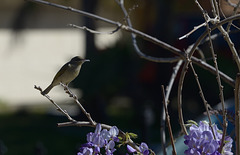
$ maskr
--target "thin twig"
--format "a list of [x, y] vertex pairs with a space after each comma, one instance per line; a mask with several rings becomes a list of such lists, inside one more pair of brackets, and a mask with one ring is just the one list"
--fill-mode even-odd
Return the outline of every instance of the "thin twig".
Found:
[[162, 87], [162, 91], [163, 99], [163, 103], [165, 111], [167, 123], [168, 128], [171, 141], [172, 149], [173, 147], [172, 154], [175, 155], [177, 154], [174, 142], [174, 138], [173, 135], [170, 121], [170, 117], [168, 113], [167, 102], [164, 101], [166, 101], [165, 94], [165, 90], [163, 84]]
[[216, 140], [216, 134], [213, 128], [211, 119], [209, 110], [208, 106], [209, 108], [208, 102], [206, 100], [202, 89], [201, 86], [198, 76], [191, 62], [190, 61], [190, 66], [192, 70], [196, 81], [199, 89], [200, 97], [202, 98], [204, 106], [205, 106], [206, 111], [209, 122], [210, 127], [212, 131], [214, 139]]
[[236, 154], [240, 154], [240, 95], [239, 97], [240, 93], [240, 73], [238, 73], [236, 77], [236, 83], [234, 92], [235, 98], [235, 135], [236, 141], [235, 139], [236, 146], [235, 144], [236, 148]]
[[211, 4], [210, 2], [213, 12], [213, 14], [215, 18], [216, 20], [217, 18], [217, 22], [220, 18], [219, 10], [219, 6], [216, 0], [210, 0]]
[[118, 26], [115, 30], [107, 32], [102, 32], [94, 30], [91, 29], [86, 27], [87, 26], [78, 26], [74, 24], [68, 24], [68, 26], [79, 29], [87, 31], [94, 34], [113, 34], [118, 31], [119, 31], [121, 26]]
[[181, 37], [179, 37], [179, 41], [180, 40], [190, 37], [189, 36], [200, 28], [204, 26], [207, 26], [205, 25], [207, 24], [203, 23], [199, 25], [194, 27], [194, 29], [189, 32]]
[[66, 110], [64, 110], [56, 103], [51, 99], [49, 95], [45, 94], [42, 94], [42, 90], [41, 87], [34, 85], [34, 88], [40, 91], [41, 94], [45, 97], [52, 103], [53, 103], [53, 104], [57, 109], [59, 111], [65, 115], [68, 119], [70, 121], [73, 123], [74, 123], [77, 121], [75, 120], [68, 114]]
[[188, 67], [189, 61], [185, 61], [181, 72], [180, 78], [178, 84], [178, 93], [177, 91], [178, 97], [177, 95], [178, 99], [177, 97], [178, 108], [179, 122], [179, 123], [181, 127], [182, 131], [185, 135], [188, 135], [188, 133], [184, 123], [183, 113], [182, 106], [182, 92], [183, 84], [187, 70], [188, 70]]
[[[240, 60], [236, 49], [233, 43], [230, 38], [229, 34], [226, 32], [222, 26], [219, 26], [219, 30], [223, 33], [224, 38], [228, 44], [229, 47], [233, 55], [233, 57], [237, 65], [239, 72], [240, 70]], [[223, 134], [222, 141], [220, 149], [222, 149], [224, 144], [223, 144], [224, 142], [224, 138], [226, 137], [224, 137], [226, 133], [227, 124], [226, 117], [226, 113], [224, 104], [222, 102], [223, 118]], [[220, 94], [221, 96], [223, 95], [221, 94]], [[223, 90], [223, 87], [222, 88]]]
[[[166, 117], [164, 107], [164, 105], [162, 104], [160, 120], [161, 120], [160, 125], [160, 131], [161, 141], [163, 153], [165, 155], [167, 154], [166, 149], [166, 142], [165, 127]], [[177, 73], [178, 73], [181, 66], [183, 62], [182, 60], [179, 60], [175, 67], [174, 66], [173, 71], [167, 87], [166, 88], [165, 92], [166, 90], [165, 102], [168, 103], [169, 98], [173, 85], [173, 84], [176, 79]]]
[[239, 72], [240, 70], [240, 59], [237, 51], [234, 45], [234, 44], [230, 38], [230, 37], [227, 31], [221, 26], [218, 27], [218, 28], [221, 32], [223, 35], [223, 37], [228, 44], [229, 47], [232, 53], [234, 59], [237, 65], [238, 69]]
[[166, 120], [166, 116], [164, 108], [164, 106], [162, 103], [160, 114], [160, 136], [161, 144], [163, 155], [167, 155], [167, 151], [166, 138], [166, 133], [165, 129], [166, 125], [165, 126]]
[[65, 85], [61, 83], [59, 84], [63, 87], [64, 87], [65, 92], [68, 94], [69, 94], [69, 96], [73, 98], [75, 102], [80, 108], [81, 110], [86, 116], [92, 125], [96, 125], [96, 122], [92, 120], [94, 119], [91, 118], [90, 112], [89, 114], [81, 104], [79, 101], [77, 96], [71, 92], [67, 85]]

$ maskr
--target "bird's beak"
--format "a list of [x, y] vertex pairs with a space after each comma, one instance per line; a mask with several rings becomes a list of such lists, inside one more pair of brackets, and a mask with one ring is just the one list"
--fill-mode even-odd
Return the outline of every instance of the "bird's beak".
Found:
[[90, 60], [88, 59], [84, 59], [84, 62], [90, 62]]

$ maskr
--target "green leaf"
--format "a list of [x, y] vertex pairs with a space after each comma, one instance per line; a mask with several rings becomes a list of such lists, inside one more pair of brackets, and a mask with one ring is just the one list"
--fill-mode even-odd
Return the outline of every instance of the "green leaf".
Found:
[[131, 138], [135, 139], [139, 136], [137, 134], [133, 133], [129, 133], [128, 134], [130, 137]]
[[188, 127], [189, 127], [193, 125], [194, 125], [198, 126], [197, 122], [196, 122], [193, 120], [189, 120], [188, 119], [187, 124], [184, 124]]
[[120, 141], [124, 139], [120, 136], [118, 136], [118, 138]]
[[217, 130], [217, 132], [222, 134], [224, 132], [221, 130]]

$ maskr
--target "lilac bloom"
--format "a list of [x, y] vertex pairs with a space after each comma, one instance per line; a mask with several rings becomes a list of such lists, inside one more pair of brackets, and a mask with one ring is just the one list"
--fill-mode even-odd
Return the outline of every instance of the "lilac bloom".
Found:
[[101, 125], [102, 124], [98, 124], [96, 125], [95, 134], [100, 134], [102, 128]]
[[[146, 143], [142, 142], [140, 146], [139, 145], [140, 153], [144, 155], [148, 155], [149, 153], [149, 149]], [[127, 145], [127, 149], [129, 153], [133, 153], [137, 152], [136, 149], [135, 149], [129, 145]]]
[[215, 140], [211, 140], [210, 142], [204, 144], [206, 145], [203, 145], [203, 149], [202, 152], [206, 154], [208, 154], [206, 153], [212, 154], [216, 152], [217, 154], [218, 151], [217, 150], [219, 147], [219, 145], [217, 141]]
[[232, 143], [233, 141], [231, 137], [227, 136], [226, 136], [225, 140], [225, 144], [223, 148], [223, 154], [226, 155], [233, 155], [232, 151], [231, 153]]
[[140, 148], [141, 153], [144, 155], [148, 155], [149, 153], [149, 149], [146, 143], [142, 142], [139, 148]]
[[184, 153], [187, 155], [201, 155], [199, 151], [196, 150], [198, 149], [193, 148], [189, 148], [187, 151], [186, 149]]
[[90, 142], [86, 143], [81, 145], [83, 146], [81, 146], [82, 148], [87, 147], [92, 147], [94, 145]]
[[136, 149], [135, 149], [129, 145], [127, 145], [127, 149], [129, 153], [133, 153], [136, 152]]
[[94, 133], [91, 132], [87, 134], [87, 139], [88, 143], [92, 144], [93, 146], [97, 148], [97, 150], [101, 150], [99, 149], [103, 147], [105, 143], [104, 139], [101, 135], [100, 132], [101, 134], [101, 125], [99, 124], [97, 124], [96, 128]]
[[92, 143], [96, 146], [94, 147], [102, 148], [104, 146], [105, 142], [105, 141], [100, 135], [96, 135], [94, 138]]
[[105, 141], [105, 144], [107, 144], [107, 143], [110, 139], [111, 137], [109, 131], [106, 129], [104, 129], [102, 130], [100, 135], [102, 136]]
[[205, 141], [209, 141], [213, 140], [213, 135], [211, 131], [203, 131], [201, 135], [201, 139], [204, 139]]
[[104, 148], [105, 143], [105, 139], [102, 137], [101, 132], [101, 125], [99, 124], [97, 124], [96, 128], [94, 133], [91, 132], [87, 134], [87, 141], [89, 142], [83, 145], [85, 146], [84, 149], [89, 148], [87, 149], [93, 150], [94, 154], [96, 154], [100, 153], [100, 150], [103, 146]]
[[87, 140], [88, 142], [92, 142], [93, 140], [93, 133], [91, 132], [87, 134]]
[[92, 155], [93, 153], [93, 149], [92, 148], [84, 147], [79, 150], [81, 151], [76, 154], [78, 155]]
[[112, 139], [116, 142], [120, 141], [119, 140], [118, 137], [117, 137], [119, 133], [119, 129], [115, 126], [113, 126], [109, 131], [109, 133]]
[[[185, 135], [184, 138], [185, 139], [184, 143], [189, 147], [184, 153], [187, 155], [196, 155], [200, 154], [213, 155], [220, 155], [220, 153], [218, 151], [219, 148], [221, 143], [222, 134], [215, 124], [212, 126], [213, 130], [212, 132], [212, 130], [208, 123], [203, 121], [200, 121], [198, 126], [197, 126], [193, 124], [189, 129], [189, 135]], [[232, 138], [231, 138], [227, 136], [225, 138], [225, 144], [223, 148], [223, 154], [230, 155], [232, 155], [231, 149], [232, 147]], [[214, 130], [214, 135], [213, 133]], [[214, 136], [215, 134], [215, 138]]]
[[94, 150], [94, 155], [100, 153], [100, 147], [95, 147]]
[[112, 155], [114, 151], [116, 151], [115, 147], [114, 149], [115, 145], [115, 143], [112, 139], [105, 147], [106, 153], [106, 155]]

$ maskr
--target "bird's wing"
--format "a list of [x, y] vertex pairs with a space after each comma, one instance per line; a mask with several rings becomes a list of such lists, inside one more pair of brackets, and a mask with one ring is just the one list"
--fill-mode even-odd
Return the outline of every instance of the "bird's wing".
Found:
[[58, 71], [53, 80], [54, 81], [64, 73], [69, 66], [71, 64], [67, 63], [66, 64], [62, 66], [60, 70]]

